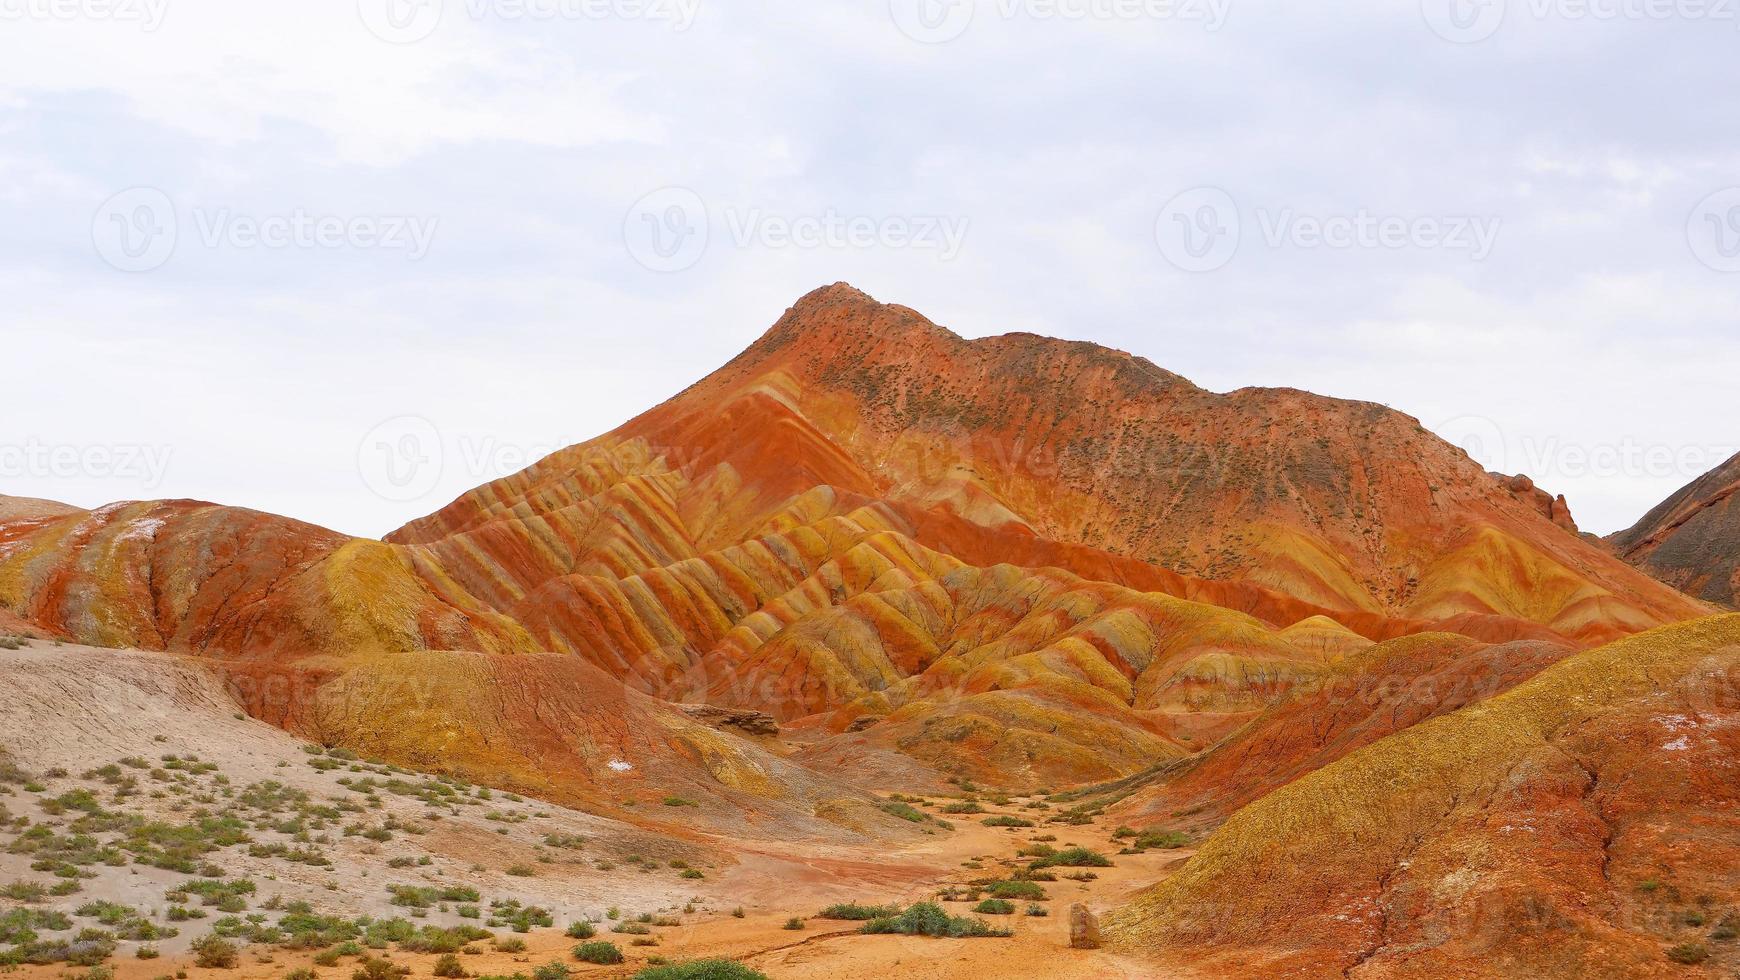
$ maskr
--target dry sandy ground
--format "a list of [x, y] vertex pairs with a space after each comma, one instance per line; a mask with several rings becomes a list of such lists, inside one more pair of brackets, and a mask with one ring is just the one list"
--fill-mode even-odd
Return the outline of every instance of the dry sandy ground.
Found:
[[[485, 953], [462, 958], [472, 974], [524, 974], [553, 959], [565, 960], [578, 976], [629, 976], [655, 955], [675, 961], [716, 955], [743, 960], [775, 978], [1141, 978], [1166, 976], [1151, 965], [1068, 948], [1068, 907], [1075, 901], [1103, 910], [1164, 875], [1185, 851], [1120, 856], [1092, 882], [1047, 882], [1049, 916], [996, 917], [1015, 937], [958, 941], [857, 934], [855, 924], [809, 918], [802, 932], [783, 928], [790, 916], [807, 918], [832, 902], [903, 903], [930, 899], [944, 885], [997, 876], [1002, 864], [1016, 865], [1015, 850], [1042, 835], [1116, 854], [1110, 826], [993, 829], [980, 824], [985, 815], [949, 818], [956, 826], [895, 849], [795, 843], [678, 841], [617, 821], [495, 793], [485, 802], [469, 787], [470, 804], [433, 810], [416, 798], [377, 792], [380, 803], [362, 816], [371, 825], [391, 820], [426, 831], [381, 842], [333, 833], [325, 848], [333, 864], [323, 869], [246, 855], [246, 846], [223, 852], [225, 874], [250, 877], [260, 885], [253, 908], [272, 897], [310, 902], [321, 913], [386, 916], [406, 913], [388, 903], [387, 884], [467, 884], [490, 899], [511, 898], [552, 909], [556, 927], [528, 933], [525, 954]], [[65, 769], [67, 776], [45, 779], [44, 799], [91, 783], [80, 775], [127, 757], [195, 756], [217, 768], [192, 790], [222, 806], [224, 791], [269, 779], [305, 792], [315, 801], [359, 798], [337, 780], [363, 778], [349, 763], [327, 772], [311, 767], [306, 744], [271, 726], [240, 716], [235, 704], [196, 659], [133, 651], [97, 650], [37, 642], [21, 651], [0, 651], [0, 745], [31, 773]], [[185, 921], [180, 939], [157, 943], [164, 957], [140, 962], [127, 942], [112, 962], [120, 980], [148, 980], [185, 970], [192, 980], [265, 978], [311, 965], [311, 954], [252, 948], [232, 972], [193, 968], [184, 950], [207, 925]], [[627, 913], [670, 913], [681, 925], [655, 928], [657, 947], [634, 947], [601, 924], [599, 937], [618, 941], [630, 959], [623, 967], [597, 967], [573, 962], [562, 928], [581, 917], [602, 920], [612, 905]], [[83, 900], [106, 897], [160, 915], [165, 891], [185, 877], [135, 864], [97, 868], [79, 895], [45, 904], [70, 911]], [[149, 815], [185, 819], [189, 798], [144, 792], [126, 803]], [[53, 880], [30, 870], [30, 856], [0, 852], [0, 882]], [[435, 957], [393, 952], [391, 958], [427, 978]], [[40, 819], [27, 792], [0, 798], [16, 814]], [[543, 846], [546, 834], [577, 835], [587, 842], [577, 851]], [[685, 879], [669, 866], [674, 858], [704, 871], [705, 879]], [[464, 920], [433, 909], [419, 924], [454, 925]], [[314, 972], [340, 980], [353, 970], [349, 960]], [[59, 976], [61, 967], [25, 967], [19, 976]], [[390, 868], [392, 858], [428, 859], [427, 865]], [[507, 875], [515, 864], [535, 869], [535, 878]], [[646, 856], [649, 870], [623, 863], [629, 854]], [[987, 806], [987, 814], [1034, 812]], [[951, 913], [968, 914], [970, 905], [952, 904]]]

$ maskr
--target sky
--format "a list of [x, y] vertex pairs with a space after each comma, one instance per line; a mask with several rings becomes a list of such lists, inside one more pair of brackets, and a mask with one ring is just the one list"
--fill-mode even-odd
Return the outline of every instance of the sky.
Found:
[[92, 506], [115, 500], [190, 497], [286, 514], [354, 534], [378, 536], [552, 450], [605, 432], [724, 364], [809, 289], [842, 279], [971, 337], [1026, 330], [1135, 352], [1208, 388], [1286, 386], [1391, 405], [1466, 448], [1485, 464], [1565, 494], [1584, 529], [1611, 533], [1740, 448], [1734, 401], [1740, 353], [1740, 4], [1730, 0], [1347, 0], [1330, 6], [1245, 0], [400, 0], [0, 0], [0, 492]]

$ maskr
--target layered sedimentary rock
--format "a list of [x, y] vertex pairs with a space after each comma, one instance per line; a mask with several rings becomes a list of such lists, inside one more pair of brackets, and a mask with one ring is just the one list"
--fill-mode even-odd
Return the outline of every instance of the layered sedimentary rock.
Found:
[[1740, 483], [1740, 455], [1688, 485], [1661, 504], [1631, 528], [1608, 539], [1623, 557], [1667, 582], [1698, 598], [1733, 607], [1740, 588]]
[[661, 699], [747, 710], [900, 753], [943, 771], [1022, 786], [1120, 778], [1228, 736], [1298, 684], [1321, 678], [1354, 645], [1440, 629], [1489, 643], [1591, 644], [1704, 612], [1701, 606], [1571, 533], [1549, 501], [1492, 474], [1400, 412], [1288, 390], [1207, 391], [1140, 358], [1095, 346], [1020, 334], [967, 341], [911, 312], [838, 284], [805, 296], [745, 352], [709, 377], [617, 430], [480, 488], [376, 543], [283, 518], [189, 501], [113, 505], [90, 512], [31, 511], [0, 520], [0, 607], [46, 630], [85, 642], [191, 652], [273, 664], [451, 650], [507, 659], [554, 652], [582, 663], [571, 684], [611, 683]]
[[1393, 734], [1297, 779], [1240, 810], [1207, 840], [1179, 874], [1148, 891], [1104, 922], [1108, 941], [1119, 948], [1178, 958], [1229, 975], [1354, 976], [1677, 976], [1696, 960], [1719, 973], [1734, 966], [1733, 930], [1740, 925], [1740, 770], [1740, 615], [1667, 627], [1564, 659], [1505, 693]]

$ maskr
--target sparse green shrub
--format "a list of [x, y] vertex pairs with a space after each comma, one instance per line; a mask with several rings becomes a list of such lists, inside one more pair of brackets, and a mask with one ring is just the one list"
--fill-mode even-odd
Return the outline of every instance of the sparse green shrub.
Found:
[[676, 964], [650, 966], [634, 974], [633, 980], [768, 980], [766, 975], [734, 961], [722, 959], [709, 959]]
[[399, 967], [382, 958], [366, 957], [359, 964], [352, 974], [352, 980], [397, 980], [409, 972], [408, 968]]
[[1035, 882], [1019, 880], [996, 881], [985, 887], [989, 897], [997, 899], [1029, 900], [1036, 901], [1046, 900], [1047, 896], [1043, 888]]
[[191, 947], [197, 967], [212, 969], [234, 969], [239, 963], [239, 951], [235, 944], [216, 934], [210, 934], [195, 941]]
[[925, 902], [913, 905], [898, 916], [873, 920], [865, 924], [861, 931], [867, 934], [890, 934], [917, 935], [947, 938], [1007, 937], [1013, 934], [1008, 931], [997, 929], [982, 920], [951, 916], [937, 904]]
[[1685, 965], [1693, 965], [1703, 963], [1709, 956], [1708, 950], [1704, 945], [1694, 942], [1686, 942], [1671, 947], [1667, 952], [1668, 958], [1677, 963]]
[[784, 930], [795, 931], [802, 931], [805, 927], [804, 920], [798, 917], [790, 917], [783, 926]]
[[583, 962], [600, 965], [614, 965], [624, 962], [624, 956], [621, 951], [615, 944], [604, 941], [582, 943], [574, 947], [572, 953], [575, 959]]
[[1110, 867], [1112, 862], [1103, 855], [1086, 847], [1072, 847], [1037, 859], [1032, 862], [1031, 867], [1035, 869], [1054, 867]]
[[980, 914], [993, 915], [1014, 915], [1015, 908], [1013, 904], [1007, 901], [999, 899], [985, 899], [975, 906], [974, 911]]
[[585, 940], [593, 938], [596, 934], [596, 929], [590, 921], [581, 920], [573, 923], [566, 929], [566, 935], [570, 938]]
[[868, 921], [880, 918], [891, 918], [900, 914], [901, 910], [899, 906], [864, 905], [855, 903], [844, 903], [830, 906], [817, 913], [817, 918], [848, 921]]
[[456, 955], [452, 953], [448, 953], [441, 956], [434, 965], [432, 969], [433, 976], [441, 978], [455, 978], [455, 980], [462, 980], [469, 975]]
[[1158, 831], [1150, 830], [1137, 835], [1131, 845], [1135, 850], [1158, 849], [1176, 849], [1190, 845], [1190, 836], [1178, 831]]

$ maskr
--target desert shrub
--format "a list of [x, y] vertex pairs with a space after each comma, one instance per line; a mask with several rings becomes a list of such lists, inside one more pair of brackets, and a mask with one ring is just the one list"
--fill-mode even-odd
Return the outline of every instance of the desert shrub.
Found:
[[1084, 847], [1072, 847], [1037, 859], [1032, 862], [1031, 867], [1035, 869], [1054, 867], [1111, 867], [1111, 862], [1104, 855]]
[[460, 903], [475, 903], [481, 901], [481, 894], [474, 888], [459, 886], [435, 887], [403, 885], [389, 885], [388, 890], [392, 896], [391, 904], [403, 907], [418, 908], [428, 908], [441, 902]]
[[798, 917], [790, 917], [783, 926], [784, 930], [795, 931], [802, 931], [805, 927], [804, 920]]
[[1007, 828], [1029, 828], [1035, 826], [1032, 822], [1023, 818], [1008, 816], [993, 816], [982, 821], [983, 826]]
[[1700, 943], [1688, 942], [1671, 947], [1667, 952], [1668, 958], [1677, 963], [1687, 965], [1693, 965], [1703, 963], [1709, 956], [1708, 949]]
[[492, 903], [490, 909], [490, 925], [506, 924], [516, 932], [525, 933], [534, 927], [549, 927], [553, 925], [553, 916], [549, 910], [539, 906], [524, 906], [517, 900], [499, 900]]
[[1045, 906], [1034, 904], [1030, 904], [1026, 910], [1026, 914], [1030, 917], [1045, 917], [1049, 914]]
[[571, 924], [566, 931], [566, 935], [570, 938], [579, 939], [592, 939], [596, 934], [596, 929], [590, 921], [580, 920]]
[[830, 906], [817, 913], [817, 918], [848, 921], [868, 921], [880, 918], [891, 918], [900, 914], [901, 909], [897, 906], [864, 905], [855, 903], [845, 903]]
[[408, 968], [399, 967], [382, 958], [366, 957], [352, 973], [352, 980], [397, 980], [409, 972]]
[[1175, 849], [1187, 846], [1190, 842], [1189, 836], [1179, 831], [1156, 831], [1150, 830], [1137, 835], [1131, 845], [1135, 850], [1156, 849]]
[[524, 940], [517, 937], [502, 937], [494, 940], [493, 944], [496, 951], [507, 953], [523, 953], [526, 949], [526, 944]]
[[462, 980], [469, 975], [456, 955], [452, 953], [448, 953], [441, 956], [433, 966], [432, 972], [435, 977], [446, 978], [458, 978]]
[[928, 819], [927, 815], [903, 802], [887, 802], [881, 808], [887, 813], [898, 818], [912, 822], [922, 822]]
[[983, 809], [979, 804], [969, 801], [950, 804], [942, 808], [943, 814], [956, 815], [970, 815], [984, 813]]
[[47, 895], [48, 890], [46, 886], [38, 883], [25, 881], [15, 881], [0, 890], [0, 896], [18, 902], [33, 903], [43, 900]]
[[217, 934], [210, 934], [194, 941], [191, 948], [195, 958], [195, 965], [202, 968], [215, 969], [234, 969], [239, 963], [239, 951], [235, 944]]
[[314, 970], [306, 968], [299, 968], [289, 972], [284, 976], [283, 980], [317, 980], [318, 975]]
[[574, 947], [572, 953], [575, 959], [583, 962], [600, 965], [614, 965], [624, 962], [624, 957], [621, 951], [615, 944], [604, 941], [582, 943]]
[[1012, 915], [1015, 910], [1014, 904], [1000, 899], [985, 899], [975, 906], [974, 911], [980, 914], [995, 915]]
[[142, 945], [135, 950], [135, 958], [142, 960], [149, 960], [158, 958], [160, 954], [159, 950], [154, 946], [148, 945]]
[[1007, 899], [1041, 901], [1046, 899], [1046, 893], [1040, 885], [1031, 881], [1015, 880], [993, 882], [985, 888], [990, 897], [997, 899]]
[[621, 922], [612, 927], [612, 932], [620, 934], [635, 935], [645, 935], [650, 934], [650, 929], [646, 925], [636, 922]]
[[937, 904], [925, 902], [913, 905], [898, 916], [873, 920], [865, 924], [861, 931], [867, 934], [891, 934], [916, 935], [949, 938], [1007, 937], [1011, 932], [994, 928], [982, 920], [951, 916]]
[[633, 980], [767, 980], [766, 975], [734, 961], [722, 959], [710, 959], [677, 964], [651, 966], [634, 974]]

